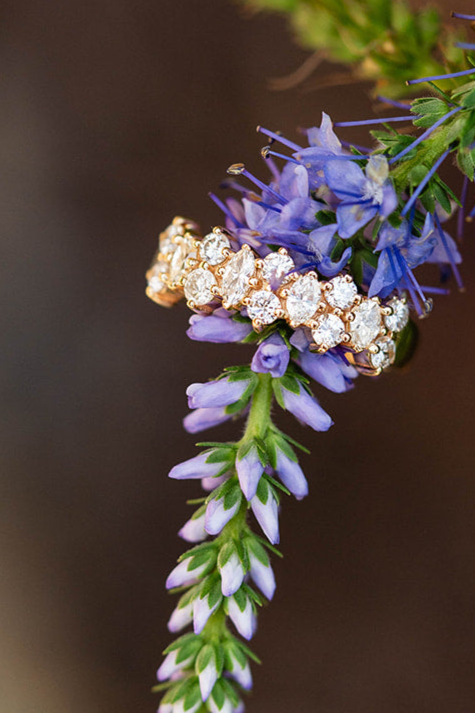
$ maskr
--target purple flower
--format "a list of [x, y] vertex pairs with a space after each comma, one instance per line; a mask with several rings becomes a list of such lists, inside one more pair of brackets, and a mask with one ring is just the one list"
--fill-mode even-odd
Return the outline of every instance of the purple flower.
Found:
[[337, 242], [335, 236], [337, 228], [337, 224], [331, 224], [314, 229], [308, 237], [308, 247], [312, 252], [314, 257], [312, 257], [308, 264], [313, 265], [325, 276], [331, 278], [341, 272], [348, 262], [352, 254], [352, 248], [349, 247], [344, 250], [341, 257], [337, 262], [333, 262], [330, 257]]
[[208, 567], [208, 561], [199, 566], [189, 570], [189, 566], [193, 563], [193, 558], [189, 557], [178, 564], [171, 572], [166, 581], [166, 588], [171, 589], [176, 587], [187, 586], [194, 584], [199, 581], [201, 575], [205, 572]]
[[228, 614], [240, 635], [247, 640], [251, 639], [255, 632], [257, 627], [257, 621], [252, 604], [247, 595], [245, 598], [245, 604], [242, 610], [234, 595], [227, 599]]
[[187, 542], [196, 543], [203, 541], [208, 536], [204, 528], [205, 518], [205, 512], [197, 517], [191, 517], [179, 531], [178, 535]]
[[333, 422], [330, 416], [324, 411], [315, 398], [310, 395], [299, 382], [299, 393], [297, 394], [283, 387], [282, 392], [285, 408], [288, 410], [301, 422], [312, 427], [315, 431], [325, 431], [329, 429]]
[[309, 175], [310, 185], [311, 189], [317, 189], [325, 184], [324, 167], [327, 161], [336, 156], [343, 155], [342, 144], [334, 132], [332, 123], [330, 118], [324, 111], [322, 114], [322, 120], [320, 128], [314, 127], [307, 130], [309, 146], [294, 154], [294, 157], [305, 164]]
[[278, 504], [273, 494], [266, 483], [262, 498], [260, 497], [261, 493], [255, 496], [251, 501], [251, 508], [258, 522], [266, 536], [272, 544], [279, 544]]
[[177, 664], [176, 660], [180, 649], [176, 649], [168, 654], [159, 668], [157, 672], [157, 679], [160, 681], [165, 681], [178, 671], [180, 671], [191, 663], [194, 657], [194, 654], [181, 661]]
[[188, 398], [188, 406], [191, 408], [212, 408], [223, 407], [238, 402], [246, 390], [249, 384], [248, 380], [231, 381], [229, 376], [224, 378], [204, 383], [194, 383], [189, 386], [186, 391]]
[[209, 598], [209, 594], [203, 598], [199, 597], [194, 600], [193, 607], [193, 623], [194, 633], [197, 635], [201, 633], [210, 617], [221, 603], [222, 599], [220, 598], [212, 605], [210, 605]]
[[254, 355], [251, 364], [251, 368], [254, 372], [261, 373], [270, 373], [273, 378], [279, 378], [285, 374], [289, 361], [290, 355], [289, 350], [282, 337], [279, 334], [275, 333], [261, 343]]
[[223, 308], [219, 308], [209, 315], [192, 315], [189, 320], [190, 326], [187, 332], [187, 336], [192, 340], [218, 343], [237, 342], [241, 341], [252, 332], [252, 327], [250, 323], [237, 321], [233, 319], [231, 313]]
[[208, 463], [207, 460], [210, 454], [209, 452], [204, 452], [173, 467], [169, 473], [169, 477], [175, 479], [198, 479], [217, 475], [223, 468], [223, 463]]
[[200, 408], [196, 409], [187, 415], [183, 420], [183, 424], [186, 431], [190, 433], [197, 433], [225, 422], [231, 418], [233, 414], [227, 414], [225, 407], [216, 407], [214, 408]]
[[214, 498], [210, 501], [207, 507], [205, 521], [205, 529], [208, 534], [213, 535], [217, 535], [223, 528], [234, 516], [240, 507], [241, 502], [240, 498], [231, 508], [225, 509], [224, 505], [224, 497], [218, 499]]
[[252, 686], [252, 676], [249, 664], [246, 660], [243, 664], [232, 651], [230, 651], [228, 657], [227, 666], [227, 670], [231, 676], [240, 686], [246, 690], [251, 690]]
[[276, 588], [275, 576], [269, 562], [265, 564], [250, 551], [249, 553], [250, 571], [251, 578], [264, 595], [270, 600], [272, 599]]
[[276, 451], [276, 471], [279, 478], [292, 494], [299, 500], [308, 495], [308, 484], [300, 465], [295, 461], [290, 458], [277, 446]]
[[386, 217], [392, 213], [397, 206], [397, 197], [393, 186], [389, 178], [389, 169], [387, 159], [379, 155], [369, 158], [364, 172], [355, 162], [335, 159], [328, 161], [325, 167], [325, 178], [328, 186], [341, 201], [336, 210], [339, 236], [343, 238], [349, 238], [376, 216]]
[[209, 656], [209, 660], [203, 670], [199, 674], [199, 682], [202, 701], [205, 702], [208, 698], [218, 678], [218, 672], [215, 652], [213, 647], [208, 644], [206, 650], [205, 646], [205, 651]]
[[177, 633], [190, 624], [193, 618], [193, 603], [191, 602], [183, 606], [178, 605], [174, 610], [168, 622], [168, 628], [170, 632]]
[[336, 393], [341, 393], [353, 388], [352, 380], [358, 376], [357, 370], [346, 362], [343, 356], [329, 352], [321, 354], [311, 352], [307, 349], [301, 353], [298, 359], [299, 364], [305, 373], [317, 382], [326, 388]]
[[260, 460], [256, 446], [252, 446], [241, 460], [238, 455], [236, 462], [236, 469], [242, 491], [249, 502], [255, 496], [258, 485], [264, 469]]
[[202, 487], [205, 491], [210, 492], [225, 482], [228, 478], [228, 474], [223, 474], [225, 475], [219, 476], [207, 477], [202, 479], [201, 484]]
[[221, 577], [221, 588], [223, 596], [231, 596], [241, 587], [245, 573], [241, 560], [234, 552], [225, 563], [220, 568], [218, 564]]

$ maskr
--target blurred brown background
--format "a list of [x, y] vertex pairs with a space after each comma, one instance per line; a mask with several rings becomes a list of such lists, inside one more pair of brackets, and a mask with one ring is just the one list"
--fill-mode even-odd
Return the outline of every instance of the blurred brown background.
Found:
[[[247, 18], [225, 0], [87, 0], [83, 2], [5, 0], [1, 22], [1, 230], [0, 267], [2, 362], [0, 514], [0, 713], [139, 713], [155, 710], [159, 699], [148, 693], [169, 636], [165, 627], [173, 602], [164, 592], [164, 579], [184, 545], [174, 534], [190, 513], [184, 499], [198, 495], [196, 484], [171, 482], [166, 477], [171, 465], [194, 454], [194, 438], [182, 432], [186, 384], [217, 375], [223, 365], [248, 360], [248, 349], [191, 343], [186, 338], [187, 309], [162, 310], [144, 298], [144, 273], [155, 247], [157, 234], [177, 212], [197, 219], [205, 228], [221, 220], [206, 191], [217, 188], [229, 163], [242, 161], [266, 176], [257, 151], [264, 141], [253, 132], [258, 123], [293, 134], [295, 127], [319, 123], [322, 108], [336, 120], [366, 118], [374, 111], [363, 84], [321, 88], [339, 68], [326, 65], [300, 87], [283, 93], [269, 91], [269, 78], [287, 75], [306, 59], [278, 17]], [[254, 646], [264, 660], [247, 710], [262, 713], [295, 710], [324, 713], [466, 713], [474, 709], [475, 518], [473, 337], [475, 233], [469, 231], [464, 245], [466, 294], [437, 298], [433, 316], [422, 325], [422, 344], [411, 370], [374, 381], [362, 378], [350, 395], [317, 392], [337, 423], [330, 433], [317, 435], [282, 419], [314, 452], [304, 460], [312, 495], [301, 503], [286, 501], [281, 520], [283, 561], [274, 562], [279, 584], [275, 600], [262, 615]], [[364, 143], [366, 132], [345, 130], [344, 136]], [[235, 429], [222, 427], [214, 436], [233, 436]]]

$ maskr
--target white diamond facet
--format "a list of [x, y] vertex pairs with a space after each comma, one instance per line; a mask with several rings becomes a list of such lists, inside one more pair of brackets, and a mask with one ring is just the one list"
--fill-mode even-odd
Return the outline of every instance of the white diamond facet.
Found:
[[378, 336], [381, 330], [381, 313], [379, 303], [370, 299], [364, 301], [353, 310], [354, 318], [349, 324], [349, 329], [353, 343], [357, 349], [362, 350], [370, 346]]
[[184, 282], [184, 291], [186, 299], [192, 301], [198, 306], [205, 305], [213, 301], [214, 297], [212, 289], [217, 284], [214, 276], [209, 270], [202, 268], [197, 268], [188, 274]]
[[333, 288], [326, 293], [326, 298], [329, 304], [334, 308], [345, 309], [349, 308], [354, 302], [357, 292], [356, 284], [345, 276], [341, 275], [334, 277], [330, 282]]
[[383, 337], [375, 341], [375, 346], [379, 347], [379, 352], [370, 355], [370, 362], [375, 369], [385, 369], [395, 362], [396, 350], [396, 346], [394, 341], [388, 337]]
[[153, 293], [158, 293], [166, 287], [165, 279], [168, 272], [168, 264], [162, 260], [158, 260], [151, 268], [148, 274], [147, 283], [149, 287]]
[[393, 314], [386, 316], [384, 320], [387, 328], [392, 332], [398, 332], [402, 331], [409, 321], [409, 309], [406, 302], [397, 298], [394, 298], [387, 303], [387, 306], [392, 308]]
[[253, 320], [257, 319], [263, 324], [269, 325], [278, 318], [281, 307], [279, 298], [273, 293], [267, 290], [260, 290], [252, 293], [247, 309], [249, 317]]
[[302, 324], [312, 318], [315, 313], [321, 294], [321, 288], [315, 273], [308, 273], [300, 277], [295, 281], [290, 289], [286, 302], [287, 313], [291, 321], [296, 325]]
[[345, 332], [344, 323], [340, 318], [333, 314], [325, 314], [317, 318], [318, 326], [312, 330], [312, 335], [314, 340], [317, 345], [329, 348], [335, 347], [342, 342]]
[[225, 250], [230, 248], [230, 244], [228, 238], [221, 232], [216, 231], [205, 236], [199, 246], [199, 252], [201, 259], [214, 266], [220, 264], [226, 257], [224, 253]]
[[253, 277], [255, 270], [255, 259], [252, 251], [240, 249], [229, 261], [224, 269], [221, 285], [224, 304], [229, 307], [240, 304], [246, 295], [250, 287], [249, 280]]
[[184, 226], [181, 224], [172, 224], [161, 234], [159, 244], [160, 252], [164, 255], [168, 255], [174, 252], [175, 247], [174, 238], [178, 236], [182, 236], [184, 233]]
[[170, 280], [173, 282], [177, 281], [182, 275], [184, 271], [187, 258], [192, 256], [193, 246], [191, 240], [186, 238], [180, 237], [173, 246], [173, 250], [169, 252], [171, 253], [170, 265]]
[[270, 285], [273, 290], [278, 287], [288, 273], [294, 269], [295, 265], [293, 261], [289, 256], [278, 252], [274, 252], [266, 256], [264, 260], [264, 265], [262, 269], [262, 276]]

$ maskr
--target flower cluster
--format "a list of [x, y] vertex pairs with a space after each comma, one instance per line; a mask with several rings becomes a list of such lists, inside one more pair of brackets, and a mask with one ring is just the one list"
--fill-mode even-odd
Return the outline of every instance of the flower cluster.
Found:
[[[170, 478], [199, 480], [206, 495], [193, 502], [198, 508], [178, 533], [194, 547], [184, 553], [167, 579], [167, 588], [182, 595], [167, 625], [173, 634], [192, 626], [166, 649], [155, 690], [165, 691], [158, 713], [230, 713], [243, 710], [242, 694], [253, 686], [249, 661], [258, 659], [245, 643], [255, 635], [258, 607], [273, 597], [276, 585], [268, 553], [279, 554], [279, 506], [284, 494], [300, 499], [308, 494], [308, 483], [298, 460], [297, 449], [306, 450], [276, 427], [270, 415], [273, 403], [294, 415], [300, 423], [320, 432], [328, 430], [333, 422], [312, 393], [311, 381], [338, 394], [350, 390], [360, 370], [357, 362], [351, 362], [343, 343], [322, 353], [314, 352], [308, 326], [294, 327], [280, 318], [256, 332], [244, 302], [240, 308], [227, 309], [212, 300], [208, 310], [191, 315], [188, 336], [193, 340], [256, 345], [250, 366], [229, 367], [216, 380], [189, 385], [187, 395], [190, 412], [183, 421], [191, 434], [239, 417], [246, 418], [244, 433], [238, 442], [200, 442], [200, 454], [173, 467]], [[473, 181], [475, 158], [475, 89], [471, 81], [440, 97], [423, 97], [406, 106], [411, 115], [365, 123], [409, 121], [425, 130], [418, 137], [390, 130], [372, 132], [378, 143], [373, 150], [348, 145], [337, 136], [330, 118], [324, 113], [320, 126], [305, 131], [308, 145], [302, 146], [266, 129], [259, 129], [270, 141], [261, 152], [272, 174], [268, 185], [254, 176], [241, 163], [231, 166], [225, 187], [237, 191], [239, 198], [211, 196], [223, 211], [233, 250], [248, 244], [265, 261], [282, 247], [291, 259], [291, 272], [315, 271], [320, 279], [349, 274], [363, 297], [390, 299], [407, 311], [406, 302], [418, 316], [426, 316], [433, 303], [428, 295], [447, 292], [445, 288], [421, 285], [414, 272], [423, 263], [437, 264], [444, 282], [451, 273], [462, 288], [458, 266], [461, 260], [457, 245], [442, 224], [459, 209], [459, 232], [464, 220], [468, 181]], [[466, 177], [460, 202], [438, 174], [441, 164], [453, 151]], [[408, 356], [415, 327], [410, 321], [397, 336], [396, 363], [401, 364]], [[267, 278], [276, 290], [288, 274], [277, 269]], [[402, 316], [390, 308], [387, 319], [396, 326]], [[251, 529], [251, 512], [259, 528], [258, 534]], [[274, 151], [276, 142], [285, 147], [285, 154]], [[251, 182], [252, 188], [241, 184], [235, 177]]]

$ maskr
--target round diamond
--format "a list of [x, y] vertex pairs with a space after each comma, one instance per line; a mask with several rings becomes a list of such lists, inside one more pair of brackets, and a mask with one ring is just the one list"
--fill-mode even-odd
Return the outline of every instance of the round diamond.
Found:
[[175, 246], [174, 238], [178, 236], [182, 236], [184, 233], [184, 228], [183, 224], [173, 224], [168, 226], [165, 231], [161, 233], [159, 242], [160, 252], [164, 255], [168, 255], [174, 252]]
[[235, 305], [240, 304], [247, 293], [249, 289], [249, 281], [253, 276], [255, 269], [255, 259], [253, 253], [249, 250], [242, 249], [232, 257], [224, 269], [222, 277], [221, 287], [225, 304], [229, 307]]
[[264, 324], [270, 324], [278, 318], [281, 307], [279, 298], [273, 293], [267, 290], [260, 290], [252, 293], [247, 309], [249, 317], [253, 320], [257, 319]]
[[226, 257], [224, 251], [230, 248], [230, 244], [228, 238], [221, 232], [216, 231], [205, 236], [199, 246], [199, 252], [201, 259], [214, 266], [220, 264]]
[[263, 279], [265, 280], [274, 288], [280, 285], [283, 279], [288, 273], [294, 269], [295, 265], [292, 259], [288, 255], [275, 252], [266, 256], [262, 270]]
[[370, 361], [372, 366], [376, 369], [385, 369], [395, 362], [396, 350], [396, 346], [394, 341], [388, 337], [383, 337], [375, 341], [375, 346], [379, 347], [379, 351], [374, 354], [370, 354]]
[[374, 341], [381, 331], [381, 313], [379, 303], [370, 299], [364, 301], [353, 310], [354, 318], [349, 324], [349, 329], [353, 343], [357, 349], [362, 350], [366, 348]]
[[409, 321], [409, 309], [407, 305], [404, 301], [397, 298], [394, 298], [388, 302], [387, 306], [392, 308], [393, 312], [391, 315], [385, 316], [384, 320], [387, 328], [392, 332], [398, 332], [402, 331]]
[[329, 284], [332, 285], [332, 289], [326, 293], [326, 298], [329, 304], [334, 308], [347, 309], [352, 305], [357, 294], [357, 288], [352, 279], [342, 275], [339, 275], [331, 280]]
[[344, 324], [340, 318], [333, 314], [320, 315], [317, 320], [318, 326], [312, 330], [312, 335], [315, 342], [318, 346], [322, 346], [328, 348], [336, 347], [343, 339], [345, 332]]
[[203, 268], [197, 268], [188, 274], [184, 282], [184, 292], [187, 300], [192, 301], [198, 306], [207, 304], [213, 300], [215, 296], [213, 295], [212, 288], [217, 284], [214, 276], [210, 271]]
[[166, 287], [165, 279], [168, 271], [168, 264], [162, 260], [158, 260], [150, 269], [147, 275], [147, 283], [150, 289], [153, 293], [157, 293]]
[[310, 319], [315, 313], [321, 294], [321, 288], [316, 276], [314, 273], [309, 273], [300, 277], [295, 281], [290, 289], [286, 302], [287, 313], [292, 323], [296, 325], [302, 324]]
[[170, 280], [173, 282], [177, 281], [182, 275], [185, 269], [186, 260], [193, 255], [193, 246], [191, 240], [180, 236], [177, 241], [173, 246], [173, 250], [169, 252], [171, 253], [170, 265]]

